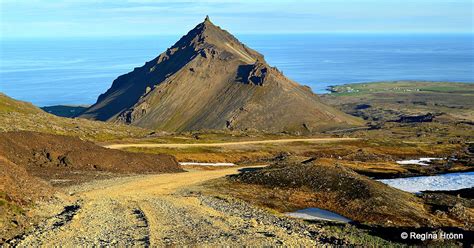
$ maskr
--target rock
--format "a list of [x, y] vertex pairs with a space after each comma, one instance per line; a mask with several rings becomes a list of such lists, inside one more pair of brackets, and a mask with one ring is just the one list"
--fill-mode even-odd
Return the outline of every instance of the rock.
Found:
[[453, 207], [448, 210], [448, 213], [453, 216], [460, 220], [467, 220], [468, 216], [467, 213], [467, 209], [460, 203], [456, 203]]
[[428, 122], [432, 122], [436, 115], [435, 115], [431, 113], [427, 113], [429, 114], [422, 115], [406, 116], [402, 116], [397, 120], [394, 122], [407, 123], [413, 123]]

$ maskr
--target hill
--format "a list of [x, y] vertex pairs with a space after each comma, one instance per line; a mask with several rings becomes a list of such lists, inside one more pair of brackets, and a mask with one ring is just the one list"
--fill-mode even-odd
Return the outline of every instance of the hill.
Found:
[[59, 117], [45, 112], [30, 103], [16, 100], [0, 93], [0, 132], [17, 131], [31, 131], [54, 134], [73, 136], [77, 136], [83, 139], [98, 141], [102, 141], [114, 139], [120, 139], [134, 137], [143, 137], [152, 131], [136, 127], [111, 123], [105, 123], [98, 121], [94, 121], [82, 119], [72, 119]]
[[[242, 183], [261, 185], [270, 188], [306, 189], [308, 193], [308, 199], [301, 200], [309, 207], [316, 207], [330, 210], [356, 221], [386, 225], [391, 222], [398, 225], [415, 226], [421, 224], [426, 224], [430, 216], [426, 213], [420, 200], [408, 193], [392, 188], [361, 175], [343, 166], [333, 164], [331, 160], [321, 159], [316, 161], [309, 161], [291, 163], [284, 160], [263, 169], [242, 173], [238, 175], [228, 176], [231, 180]], [[299, 204], [298, 199], [287, 204]]]
[[83, 113], [80, 117], [97, 120], [126, 123], [142, 127], [172, 131], [181, 131], [215, 129], [242, 130], [256, 130], [272, 132], [290, 131], [299, 132], [310, 132], [349, 126], [360, 125], [361, 121], [323, 103], [310, 89], [287, 78], [277, 69], [268, 65], [261, 54], [247, 47], [226, 31], [216, 26], [207, 18], [199, 24], [164, 53], [129, 73], [118, 77], [113, 83], [110, 89], [99, 97], [97, 102]]
[[0, 93], [0, 113], [10, 113], [15, 112], [27, 114], [33, 114], [42, 113], [43, 111], [32, 104], [30, 103], [17, 100], [15, 100], [9, 97], [2, 93]]

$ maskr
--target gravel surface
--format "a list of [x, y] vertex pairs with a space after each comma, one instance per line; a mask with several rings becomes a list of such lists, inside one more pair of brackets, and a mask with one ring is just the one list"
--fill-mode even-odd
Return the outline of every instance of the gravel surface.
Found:
[[[343, 241], [325, 238], [319, 231], [320, 226], [281, 216], [277, 216], [265, 210], [254, 207], [244, 202], [232, 198], [226, 199], [219, 197], [203, 195], [189, 191], [196, 183], [234, 173], [238, 170], [234, 168], [215, 171], [198, 171], [168, 175], [155, 175], [131, 177], [125, 179], [107, 180], [105, 186], [99, 181], [69, 189], [78, 200], [62, 208], [59, 212], [47, 219], [30, 232], [9, 242], [9, 244], [21, 247], [40, 246], [63, 246], [67, 247], [84, 246], [165, 246], [169, 245], [184, 246], [216, 246], [229, 245], [269, 246], [276, 245], [299, 246], [313, 246], [323, 243], [344, 244]], [[59, 207], [52, 204], [51, 209]]]

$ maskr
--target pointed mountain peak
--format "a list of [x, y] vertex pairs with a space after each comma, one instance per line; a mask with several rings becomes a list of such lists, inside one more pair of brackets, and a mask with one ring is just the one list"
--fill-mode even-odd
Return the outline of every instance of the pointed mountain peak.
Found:
[[297, 131], [306, 132], [313, 130], [323, 130], [331, 125], [335, 127], [358, 126], [361, 122], [334, 109], [325, 105], [309, 90], [290, 80], [267, 64], [262, 55], [246, 46], [230, 33], [211, 22], [208, 16], [204, 20], [191, 30], [175, 44], [157, 57], [143, 66], [117, 78], [107, 92], [101, 95], [95, 104], [82, 113], [80, 117], [126, 123], [158, 130], [181, 131], [218, 129], [259, 130], [267, 132]]
[[193, 50], [202, 54], [209, 53], [214, 54], [214, 56], [220, 56], [221, 58], [225, 57], [229, 59], [232, 57], [235, 58], [240, 58], [245, 64], [253, 64], [258, 59], [264, 62], [263, 56], [257, 52], [247, 47], [231, 34], [230, 33], [211, 22], [210, 17], [206, 15], [205, 19], [191, 30], [174, 45], [170, 48], [171, 52], [167, 53], [166, 56], [172, 55], [179, 50], [188, 47], [193, 47]]
[[203, 22], [199, 24], [204, 27], [204, 29], [212, 27], [218, 27], [213, 23], [212, 23], [209, 16], [207, 14]]

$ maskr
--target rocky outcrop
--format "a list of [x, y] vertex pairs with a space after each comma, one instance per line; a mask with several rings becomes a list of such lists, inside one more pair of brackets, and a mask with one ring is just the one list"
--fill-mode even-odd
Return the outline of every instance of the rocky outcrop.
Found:
[[241, 77], [237, 77], [237, 81], [241, 81], [243, 83], [248, 84], [252, 84], [256, 85], [261, 86], [263, 85], [265, 81], [267, 76], [270, 72], [270, 68], [266, 65], [265, 64], [258, 61], [257, 62], [251, 65], [245, 65], [240, 67], [241, 73], [242, 73]]

